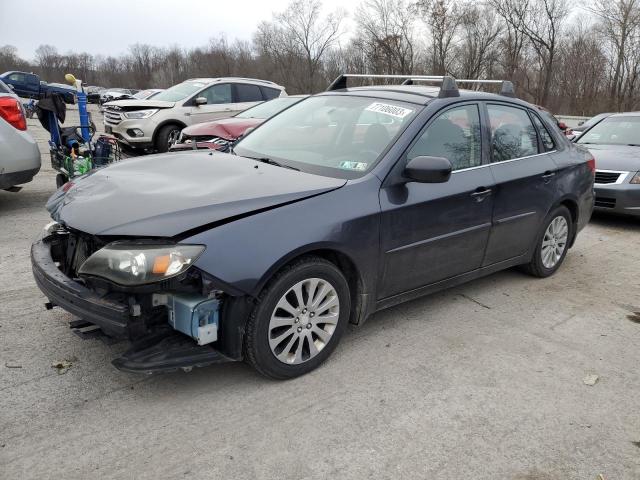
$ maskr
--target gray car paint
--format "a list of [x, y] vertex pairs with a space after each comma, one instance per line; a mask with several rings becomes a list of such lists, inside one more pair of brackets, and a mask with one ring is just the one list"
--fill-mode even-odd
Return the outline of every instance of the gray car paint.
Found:
[[[434, 99], [438, 89], [394, 86], [355, 88], [326, 95], [351, 95], [402, 100], [416, 104], [417, 116], [381, 156], [379, 162], [359, 178], [344, 180], [303, 173], [220, 154], [212, 156], [198, 152], [151, 157], [108, 168], [82, 181], [68, 192], [76, 198], [56, 211], [71, 228], [102, 235], [165, 236], [187, 243], [205, 244], [207, 248], [194, 265], [214, 277], [222, 290], [237, 298], [256, 297], [273, 274], [292, 259], [309, 252], [334, 254], [352, 282], [355, 309], [351, 321], [360, 322], [373, 311], [508, 267], [529, 262], [545, 217], [556, 206], [564, 202], [576, 219], [576, 233], [588, 222], [593, 204], [593, 176], [587, 165], [588, 151], [569, 143], [546, 118], [540, 117], [557, 143], [554, 152], [512, 162], [513, 166], [504, 169], [488, 164], [489, 131], [485, 120], [483, 126], [483, 166], [456, 174], [446, 184], [417, 184], [402, 178], [407, 149], [431, 118], [440, 111], [461, 102], [476, 102], [484, 112], [486, 102], [505, 102], [525, 109], [534, 116], [537, 109], [524, 101], [481, 92], [461, 91], [460, 97]], [[221, 334], [240, 349], [243, 318], [226, 313], [221, 323]], [[496, 258], [488, 259], [485, 254], [493, 236], [500, 234], [498, 225], [513, 222], [501, 235], [515, 248], [508, 252], [496, 252]], [[491, 187], [491, 194], [477, 211], [472, 195], [480, 187]], [[407, 258], [396, 256], [398, 263], [392, 258], [395, 252], [410, 252]], [[520, 218], [533, 223], [521, 229]], [[537, 191], [542, 188], [550, 191], [541, 198]], [[551, 168], [554, 174], [548, 183], [545, 177]], [[496, 200], [503, 203], [497, 210], [491, 206]], [[237, 303], [231, 302], [227, 312], [233, 311]], [[530, 187], [520, 191], [517, 184]]]
[[50, 202], [48, 207], [54, 219], [77, 230], [95, 235], [161, 237], [174, 237], [186, 231], [258, 210], [265, 209], [329, 191], [344, 185], [345, 180], [309, 174], [266, 164], [254, 160], [226, 154], [195, 151], [175, 154], [148, 156], [113, 164], [79, 181], [55, 202]]

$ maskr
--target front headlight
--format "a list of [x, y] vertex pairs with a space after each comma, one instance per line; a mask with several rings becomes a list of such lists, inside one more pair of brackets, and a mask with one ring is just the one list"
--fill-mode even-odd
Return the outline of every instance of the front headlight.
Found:
[[124, 113], [124, 117], [130, 119], [141, 119], [148, 118], [158, 112], [158, 109], [146, 109], [144, 110], [139, 110], [135, 111], [127, 112]]
[[632, 178], [630, 182], [632, 184], [640, 184], [640, 172], [637, 172]]
[[79, 275], [88, 275], [104, 278], [117, 284], [128, 286], [147, 284], [156, 282], [177, 276], [187, 270], [206, 248], [201, 245], [188, 245], [178, 244], [174, 245], [136, 244], [124, 242], [114, 242], [97, 251], [84, 262], [78, 271]]

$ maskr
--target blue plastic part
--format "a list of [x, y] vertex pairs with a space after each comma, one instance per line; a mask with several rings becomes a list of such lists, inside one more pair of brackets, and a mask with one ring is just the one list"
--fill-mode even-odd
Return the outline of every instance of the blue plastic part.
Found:
[[83, 139], [87, 144], [91, 139], [92, 135], [88, 127], [90, 125], [89, 114], [87, 110], [87, 97], [85, 93], [81, 91], [77, 91], [76, 94], [78, 106], [79, 115], [81, 130], [81, 134]]
[[168, 295], [167, 304], [170, 325], [176, 330], [189, 336], [195, 340], [200, 345], [208, 344], [216, 341], [218, 328], [219, 317], [220, 301], [216, 299], [209, 299], [198, 295], [182, 293], [178, 293]]

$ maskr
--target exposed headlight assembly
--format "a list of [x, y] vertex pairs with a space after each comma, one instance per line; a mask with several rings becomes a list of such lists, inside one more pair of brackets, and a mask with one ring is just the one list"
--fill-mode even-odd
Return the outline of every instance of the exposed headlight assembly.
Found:
[[632, 178], [630, 182], [632, 184], [640, 184], [640, 172], [637, 172]]
[[84, 262], [78, 271], [79, 275], [84, 275], [100, 277], [123, 286], [133, 286], [153, 283], [177, 276], [185, 271], [192, 265], [205, 249], [203, 245], [187, 245], [179, 244], [171, 245], [151, 244], [147, 245], [123, 242], [114, 242], [97, 251]]
[[144, 109], [146, 110], [141, 110], [126, 112], [124, 113], [124, 117], [130, 119], [141, 119], [148, 118], [158, 112], [158, 109]]

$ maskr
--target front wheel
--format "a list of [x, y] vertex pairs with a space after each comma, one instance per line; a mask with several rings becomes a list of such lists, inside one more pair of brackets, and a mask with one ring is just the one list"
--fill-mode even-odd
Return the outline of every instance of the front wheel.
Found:
[[340, 270], [333, 263], [318, 257], [305, 257], [284, 268], [269, 283], [258, 299], [247, 324], [245, 340], [245, 352], [247, 361], [262, 374], [275, 379], [288, 379], [305, 374], [316, 368], [328, 357], [339, 342], [350, 316], [350, 295], [348, 283]]
[[181, 130], [179, 126], [175, 125], [167, 125], [162, 127], [158, 133], [155, 144], [155, 148], [158, 153], [164, 153], [168, 151], [170, 147], [172, 142], [179, 134]]
[[572, 236], [574, 227], [572, 218], [568, 209], [564, 206], [559, 206], [552, 211], [547, 217], [543, 226], [542, 234], [540, 235], [531, 261], [525, 266], [525, 270], [531, 275], [543, 278], [552, 275], [558, 269], [565, 259], [569, 247], [569, 243]]

